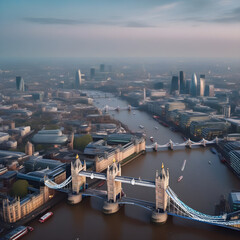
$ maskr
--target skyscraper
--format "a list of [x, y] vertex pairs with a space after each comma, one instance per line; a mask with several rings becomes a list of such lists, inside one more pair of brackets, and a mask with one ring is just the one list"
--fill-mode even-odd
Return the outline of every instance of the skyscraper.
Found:
[[203, 74], [201, 74], [199, 80], [198, 88], [198, 92], [197, 95], [200, 96], [204, 96], [205, 86], [205, 75]]
[[186, 84], [185, 93], [188, 94], [190, 93], [191, 80], [186, 80]]
[[171, 88], [170, 92], [172, 95], [173, 92], [178, 91], [179, 91], [179, 86], [180, 88], [179, 84], [180, 86], [179, 81], [179, 80], [178, 76], [174, 76], [172, 77]]
[[105, 72], [105, 65], [104, 64], [100, 64], [100, 72]]
[[95, 68], [91, 68], [90, 71], [90, 77], [92, 80], [95, 76]]
[[197, 78], [195, 72], [192, 76], [191, 84], [190, 89], [190, 95], [193, 96], [197, 96]]
[[185, 73], [182, 71], [181, 70], [179, 75], [180, 79], [180, 94], [184, 94], [186, 90], [186, 86]]
[[204, 96], [214, 97], [214, 85], [206, 85], [205, 87]]
[[79, 88], [82, 82], [80, 69], [76, 71], [75, 83], [75, 87]]
[[23, 78], [19, 76], [17, 76], [16, 79], [16, 86], [17, 90], [21, 91], [25, 91], [25, 86]]

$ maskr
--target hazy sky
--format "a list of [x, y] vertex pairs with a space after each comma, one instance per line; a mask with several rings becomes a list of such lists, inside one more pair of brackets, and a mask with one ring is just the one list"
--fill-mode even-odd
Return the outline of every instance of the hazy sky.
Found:
[[120, 0], [44, 0], [0, 0], [0, 57], [196, 57], [227, 57], [240, 58], [240, 0]]

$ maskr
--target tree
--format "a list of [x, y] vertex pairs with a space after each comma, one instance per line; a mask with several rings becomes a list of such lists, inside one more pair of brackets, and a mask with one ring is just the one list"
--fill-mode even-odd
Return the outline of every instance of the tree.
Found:
[[92, 136], [90, 134], [86, 134], [86, 135], [80, 137], [74, 138], [73, 146], [75, 150], [76, 149], [77, 149], [81, 151], [84, 151], [85, 147], [91, 142], [93, 141]]
[[27, 195], [28, 191], [28, 187], [29, 185], [27, 181], [25, 180], [18, 180], [13, 184], [12, 189], [12, 195], [17, 197], [19, 196], [21, 198]]

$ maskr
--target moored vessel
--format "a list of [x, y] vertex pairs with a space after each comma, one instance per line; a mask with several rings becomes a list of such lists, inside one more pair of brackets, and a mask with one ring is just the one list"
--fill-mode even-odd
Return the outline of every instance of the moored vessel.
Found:
[[40, 223], [43, 223], [53, 215], [53, 213], [52, 212], [48, 212], [42, 216], [39, 220]]
[[16, 228], [6, 235], [5, 236], [3, 239], [10, 240], [15, 240], [19, 239], [29, 232], [33, 231], [34, 229], [32, 227], [28, 226], [27, 227], [25, 226], [20, 226]]

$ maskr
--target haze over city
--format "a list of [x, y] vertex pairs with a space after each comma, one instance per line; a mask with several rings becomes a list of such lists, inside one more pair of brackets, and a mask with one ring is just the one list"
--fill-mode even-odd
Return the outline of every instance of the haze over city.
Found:
[[88, 1], [74, 0], [67, 1], [63, 0], [41, 1], [14, 0], [0, 2], [0, 28], [1, 32], [0, 47], [1, 58], [13, 58], [17, 57], [24, 58], [59, 57], [173, 57], [238, 58], [240, 53], [240, 2], [236, 0], [163, 0], [109, 1], [105, 0], [101, 1], [95, 0]]

